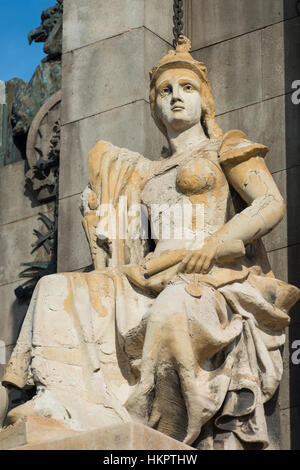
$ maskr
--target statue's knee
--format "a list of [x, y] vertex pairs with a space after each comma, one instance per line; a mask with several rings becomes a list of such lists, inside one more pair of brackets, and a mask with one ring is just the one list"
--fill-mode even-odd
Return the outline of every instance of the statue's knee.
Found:
[[180, 321], [180, 322], [186, 318], [186, 312], [184, 307], [181, 303], [177, 301], [178, 302], [171, 302], [167, 303], [163, 302], [153, 306], [150, 318], [152, 322], [156, 322], [165, 327], [172, 328], [176, 322]]

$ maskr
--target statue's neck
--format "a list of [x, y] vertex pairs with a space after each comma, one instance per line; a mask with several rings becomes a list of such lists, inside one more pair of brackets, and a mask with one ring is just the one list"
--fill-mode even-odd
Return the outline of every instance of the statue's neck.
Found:
[[172, 156], [179, 154], [192, 147], [196, 146], [206, 140], [208, 140], [204, 132], [200, 122], [195, 125], [183, 131], [168, 130], [168, 137], [170, 152]]

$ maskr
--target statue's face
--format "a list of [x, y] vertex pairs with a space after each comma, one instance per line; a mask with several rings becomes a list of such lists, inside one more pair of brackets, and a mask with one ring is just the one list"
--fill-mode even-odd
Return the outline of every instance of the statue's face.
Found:
[[173, 69], [163, 72], [156, 82], [156, 99], [155, 110], [159, 118], [165, 126], [168, 132], [173, 131], [183, 131], [191, 127], [200, 122], [201, 114], [202, 104], [200, 93], [201, 82], [197, 75], [193, 71], [186, 69]]

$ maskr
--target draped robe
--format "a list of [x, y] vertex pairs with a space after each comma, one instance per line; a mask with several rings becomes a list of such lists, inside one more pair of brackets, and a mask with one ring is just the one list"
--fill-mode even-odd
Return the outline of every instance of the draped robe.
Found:
[[[60, 420], [73, 429], [85, 430], [132, 420], [137, 420], [175, 438], [202, 448], [213, 448], [216, 435], [225, 431], [234, 433], [245, 448], [254, 444], [257, 448], [265, 448], [269, 442], [263, 405], [274, 395], [282, 377], [282, 360], [280, 350], [285, 341], [284, 328], [289, 324], [288, 309], [300, 298], [298, 289], [275, 278], [269, 266], [260, 239], [252, 244], [252, 257], [247, 255], [228, 268], [216, 266], [206, 275], [186, 275], [186, 279], [176, 275], [166, 280], [161, 289], [146, 291], [136, 287], [120, 269], [123, 264], [140, 262], [147, 253], [147, 240], [117, 238], [112, 241], [102, 234], [107, 229], [98, 208], [111, 202], [117, 211], [121, 195], [127, 197], [128, 209], [140, 202], [141, 192], [149, 178], [159, 173], [160, 162], [150, 162], [139, 155], [100, 141], [89, 154], [90, 184], [83, 197], [84, 217], [83, 221], [97, 270], [87, 273], [60, 273], [41, 279], [36, 288], [3, 381], [21, 388], [36, 386], [37, 392], [33, 402], [34, 413]], [[263, 147], [249, 141], [247, 146], [226, 149], [227, 158], [249, 158], [264, 153]], [[186, 284], [196, 278], [203, 290], [199, 297], [187, 293]]]

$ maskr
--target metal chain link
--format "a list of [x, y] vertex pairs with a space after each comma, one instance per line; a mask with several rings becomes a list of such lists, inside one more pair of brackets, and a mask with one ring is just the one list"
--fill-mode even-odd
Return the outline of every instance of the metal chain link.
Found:
[[178, 37], [183, 33], [183, 0], [174, 0], [173, 9], [174, 13], [173, 20], [174, 27], [173, 28], [173, 34], [174, 36], [173, 45], [175, 49], [178, 41]]

